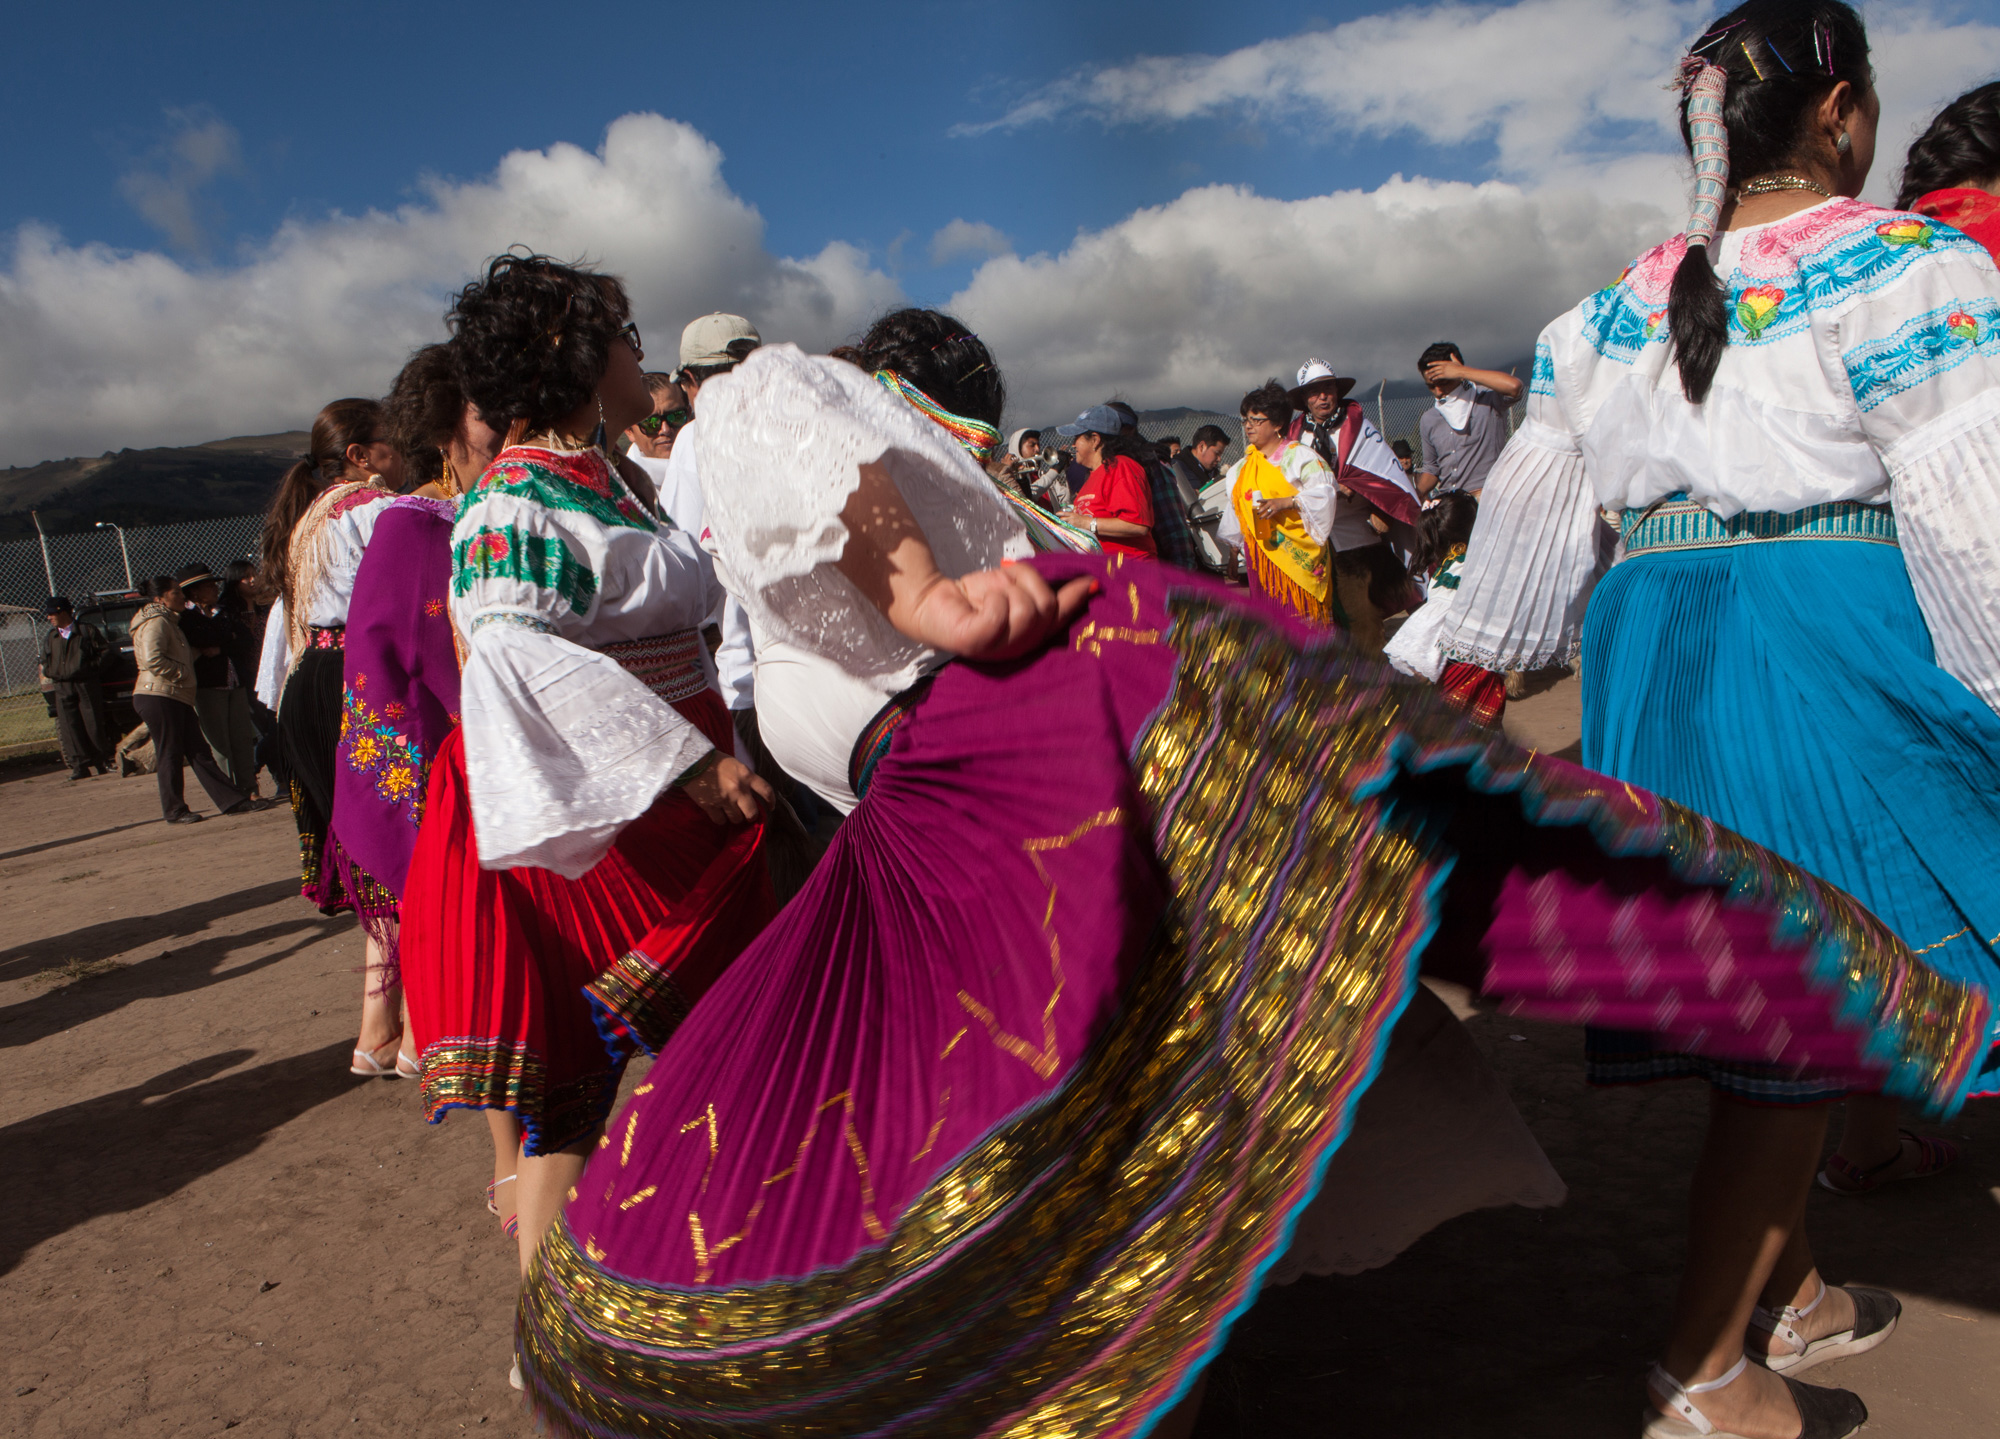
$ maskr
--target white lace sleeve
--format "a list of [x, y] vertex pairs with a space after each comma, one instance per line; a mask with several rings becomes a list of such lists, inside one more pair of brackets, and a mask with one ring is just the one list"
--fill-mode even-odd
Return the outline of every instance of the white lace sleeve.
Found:
[[1841, 320], [1842, 357], [1865, 430], [1881, 452], [1891, 478], [1891, 497], [1904, 561], [1933, 640], [1937, 662], [1996, 710], [2000, 710], [2000, 278], [1991, 259], [1974, 245], [1945, 249], [1913, 268], [1893, 299], [1865, 302]]
[[1562, 397], [1566, 385], [1555, 351], [1566, 346], [1562, 319], [1542, 332], [1524, 421], [1493, 465], [1479, 499], [1479, 511], [1451, 615], [1436, 636], [1441, 656], [1495, 671], [1535, 670], [1577, 658], [1588, 600], [1615, 550], [1615, 533], [1600, 519], [1598, 498]]
[[697, 729], [613, 659], [554, 632], [595, 607], [602, 556], [587, 517], [561, 516], [529, 499], [500, 495], [478, 498], [462, 512], [454, 528], [454, 614], [469, 644], [461, 679], [461, 708], [469, 791], [481, 866], [492, 870], [533, 864], [574, 879], [591, 869], [623, 827], [648, 809], [665, 787], [713, 748]]
[[[1287, 449], [1283, 468], [1296, 493], [1300, 518], [1307, 532], [1316, 543], [1324, 545], [1330, 535], [1338, 502], [1338, 494], [1333, 473], [1320, 456], [1305, 446], [1295, 444]], [[1294, 461], [1294, 453], [1304, 449], [1306, 458]]]
[[275, 599], [267, 617], [254, 691], [258, 699], [273, 713], [277, 711], [289, 670], [289, 647], [285, 604], [283, 598]]
[[756, 351], [734, 371], [711, 381], [702, 389], [700, 471], [708, 538], [763, 644], [766, 636], [821, 655], [890, 694], [916, 680], [935, 656], [903, 636], [834, 567], [847, 542], [840, 512], [859, 483], [859, 466], [879, 461], [893, 478], [946, 576], [957, 577], [1032, 554], [1025, 530], [976, 463], [941, 430], [853, 365], [825, 357], [809, 357], [791, 345], [770, 345]]

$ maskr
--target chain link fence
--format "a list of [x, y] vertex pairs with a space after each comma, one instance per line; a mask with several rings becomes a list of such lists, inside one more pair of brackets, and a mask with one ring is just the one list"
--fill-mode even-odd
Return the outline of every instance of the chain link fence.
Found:
[[57, 733], [40, 685], [39, 656], [47, 626], [43, 608], [50, 595], [65, 595], [81, 611], [100, 598], [113, 604], [132, 593], [138, 583], [197, 561], [219, 570], [233, 559], [256, 557], [264, 517], [260, 514], [168, 525], [124, 528], [113, 527], [0, 543], [0, 747], [49, 740]]

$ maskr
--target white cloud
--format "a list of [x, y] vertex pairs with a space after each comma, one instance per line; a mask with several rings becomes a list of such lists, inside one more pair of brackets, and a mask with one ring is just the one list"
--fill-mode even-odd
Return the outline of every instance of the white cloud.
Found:
[[169, 110], [166, 114], [176, 129], [158, 148], [147, 164], [133, 167], [119, 178], [120, 193], [178, 249], [202, 254], [208, 247], [208, 226], [205, 222], [201, 192], [219, 175], [241, 169], [240, 139], [234, 128], [218, 118], [201, 110]]
[[595, 154], [569, 144], [507, 154], [490, 177], [467, 182], [426, 179], [420, 199], [393, 211], [293, 221], [230, 268], [192, 268], [161, 254], [66, 243], [47, 227], [23, 226], [0, 276], [0, 463], [20, 463], [129, 445], [172, 444], [304, 425], [321, 403], [346, 394], [382, 394], [411, 349], [442, 337], [448, 295], [491, 255], [517, 242], [565, 258], [585, 256], [626, 279], [653, 364], [671, 364], [680, 328], [690, 318], [719, 308], [749, 315], [767, 337], [826, 347], [901, 297], [896, 285], [853, 246], [835, 242], [805, 260], [773, 256], [765, 249], [763, 219], [723, 183], [720, 151], [692, 128], [651, 114], [616, 120]]
[[936, 267], [967, 256], [983, 258], [1010, 253], [1013, 247], [1007, 236], [994, 225], [984, 222], [971, 222], [957, 217], [937, 231], [931, 241], [929, 249], [931, 263]]
[[[1002, 257], [985, 263], [951, 305], [997, 348], [1021, 423], [1067, 414], [1116, 390], [1141, 405], [1192, 403], [1231, 408], [1244, 391], [1315, 353], [1360, 376], [1408, 376], [1424, 343], [1450, 337], [1491, 363], [1524, 355], [1541, 326], [1683, 223], [1686, 169], [1663, 77], [1716, 7], [1669, 0], [1525, 0], [1506, 8], [1444, 4], [1401, 10], [1213, 57], [1153, 58], [1062, 79], [1019, 104], [997, 126], [1027, 125], [1073, 115], [1108, 124], [1171, 124], [1207, 116], [1289, 120], [1318, 135], [1411, 133], [1441, 145], [1491, 141], [1503, 183], [1451, 184], [1399, 177], [1369, 194], [1351, 190], [1287, 203], [1222, 185], [1194, 191], [1078, 239], [1058, 256]], [[1907, 142], [1945, 100], [2000, 71], [2000, 24], [1959, 20], [1931, 5], [1869, 6], [1878, 87], [1884, 99], [1882, 140], [1868, 198], [1888, 200]]]
[[1625, 149], [1633, 125], [1664, 138], [1668, 132], [1662, 85], [1680, 48], [1710, 13], [1706, 0], [1523, 0], [1507, 8], [1446, 3], [1396, 10], [1214, 56], [1145, 57], [1130, 64], [1072, 74], [1027, 97], [999, 120], [963, 132], [1044, 122], [1072, 113], [1112, 124], [1170, 123], [1220, 115], [1309, 122], [1323, 138], [1408, 133], [1438, 145], [1491, 139], [1505, 174], [1535, 174], [1576, 149], [1599, 149], [1616, 137]]
[[1499, 363], [1526, 354], [1541, 326], [1590, 290], [1615, 278], [1630, 258], [1673, 226], [1667, 209], [1576, 191], [1528, 192], [1502, 181], [1473, 185], [1397, 179], [1377, 189], [1280, 202], [1228, 185], [1198, 189], [1079, 239], [1059, 256], [1005, 257], [988, 261], [949, 305], [994, 348], [1008, 378], [1012, 423], [1041, 423], [1117, 392], [1142, 407], [1193, 403], [1232, 410], [1242, 394], [1269, 376], [1290, 374], [1308, 355], [1323, 355], [1347, 374], [1413, 376], [1416, 356], [1432, 339], [1453, 338], [1478, 362]]
[[[1438, 145], [1491, 143], [1500, 175], [1521, 180], [1578, 175], [1624, 153], [1679, 151], [1673, 108], [1664, 87], [1686, 46], [1721, 8], [1709, 0], [1522, 0], [1509, 6], [1442, 3], [1396, 10], [1214, 56], [1144, 57], [1126, 65], [1077, 71], [1029, 95], [997, 121], [957, 128], [966, 135], [1077, 116], [1107, 124], [1169, 124], [1228, 115], [1298, 123], [1304, 135], [1322, 140], [1407, 135]], [[1908, 142], [1933, 113], [1953, 96], [2000, 73], [2000, 24], [1957, 18], [1958, 8], [1918, 2], [1869, 4], [1872, 54], [1884, 103], [1883, 152], [1870, 193], [1886, 198]]]

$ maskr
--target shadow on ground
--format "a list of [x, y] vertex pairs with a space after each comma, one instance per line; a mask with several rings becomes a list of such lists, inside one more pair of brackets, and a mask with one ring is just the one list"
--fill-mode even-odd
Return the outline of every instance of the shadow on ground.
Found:
[[[155, 913], [122, 917], [0, 950], [0, 980], [22, 979], [73, 959], [88, 962], [123, 954], [139, 946], [199, 935], [221, 920], [265, 907], [298, 894], [298, 882], [289, 877]], [[242, 937], [231, 936], [232, 945]]]
[[[1426, 1436], [1491, 1435], [1514, 1439], [1613, 1439], [1638, 1433], [1644, 1369], [1662, 1342], [1684, 1252], [1683, 1205], [1705, 1123], [1707, 1088], [1693, 1082], [1601, 1090], [1583, 1085], [1580, 1036], [1573, 1030], [1484, 1014], [1469, 1023], [1571, 1190], [1566, 1204], [1552, 1210], [1494, 1209], [1460, 1217], [1428, 1235], [1386, 1268], [1355, 1276], [1315, 1277], [1263, 1292], [1215, 1362], [1195, 1439], [1298, 1439], [1331, 1434]], [[1965, 1161], [1947, 1175], [1856, 1200], [1813, 1191], [1806, 1230], [1830, 1279], [1873, 1284], [1977, 1313], [2000, 1304], [2000, 1235], [1993, 1189], [2000, 1181], [2000, 1105], [1973, 1105], [1947, 1124], [1920, 1124], [1966, 1142]], [[1809, 1377], [1881, 1395], [1869, 1372], [1838, 1365]]]
[[251, 1049], [226, 1050], [165, 1072], [143, 1083], [0, 1128], [0, 1210], [10, 1221], [0, 1228], [0, 1275], [12, 1270], [34, 1246], [104, 1214], [141, 1209], [256, 1149], [267, 1134], [323, 1103], [368, 1082], [345, 1073], [346, 1041], [226, 1075], [255, 1055]]
[[0, 853], [0, 861], [19, 858], [99, 838], [157, 822], [152, 820], [114, 826], [92, 832], [68, 836]]

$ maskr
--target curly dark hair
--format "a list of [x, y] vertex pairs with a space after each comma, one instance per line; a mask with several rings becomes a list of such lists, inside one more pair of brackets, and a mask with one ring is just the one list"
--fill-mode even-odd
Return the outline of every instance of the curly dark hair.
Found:
[[[1723, 116], [1728, 138], [1731, 185], [1798, 165], [1807, 150], [1810, 112], [1843, 80], [1864, 96], [1872, 85], [1868, 42], [1862, 20], [1849, 5], [1833, 0], [1748, 0], [1712, 23], [1690, 51], [1722, 67], [1729, 76]], [[1707, 245], [1690, 245], [1676, 271], [1669, 296], [1668, 325], [1684, 395], [1693, 405], [1704, 402], [1728, 340], [1728, 312]], [[1691, 132], [1684, 104], [1680, 119], [1683, 138], [1692, 152]]]
[[619, 279], [541, 256], [510, 252], [491, 260], [483, 277], [460, 290], [447, 317], [462, 395], [477, 407], [487, 424], [504, 433], [517, 421], [524, 421], [530, 434], [551, 428], [591, 397], [604, 374], [620, 330], [629, 320], [631, 304]]
[[869, 371], [891, 370], [945, 409], [998, 428], [1005, 408], [1006, 390], [1000, 370], [984, 343], [965, 325], [943, 312], [912, 308], [891, 312], [878, 319], [856, 346], [842, 348], [835, 353]]
[[1983, 188], [2000, 179], [2000, 81], [1992, 82], [1965, 93], [1940, 112], [1909, 150], [1896, 202], [1896, 209], [1909, 211], [1922, 196], [1937, 190], [1968, 187]]
[[443, 475], [444, 448], [450, 444], [463, 417], [465, 401], [458, 371], [457, 356], [449, 344], [438, 343], [417, 350], [398, 375], [383, 406], [389, 439], [399, 450], [416, 485], [439, 480]]
[[1239, 416], [1246, 417], [1253, 412], [1260, 414], [1281, 430], [1288, 426], [1295, 412], [1288, 392], [1280, 379], [1271, 378], [1258, 388], [1245, 395], [1239, 405]]

